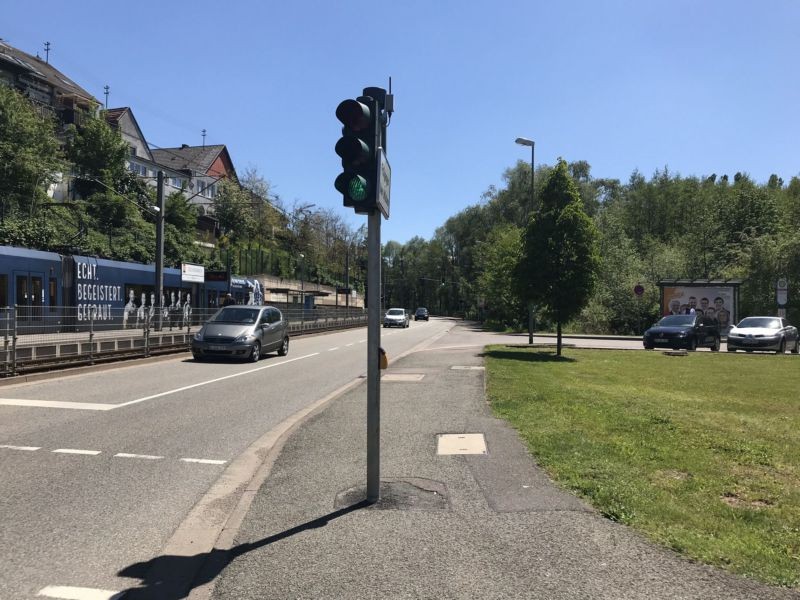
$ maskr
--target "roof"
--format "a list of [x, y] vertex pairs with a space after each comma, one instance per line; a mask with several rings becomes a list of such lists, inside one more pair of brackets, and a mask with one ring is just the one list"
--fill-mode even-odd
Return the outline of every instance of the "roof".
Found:
[[57, 69], [40, 58], [33, 56], [11, 46], [6, 42], [0, 39], [0, 60], [6, 67], [10, 66], [16, 70], [24, 72], [30, 76], [44, 81], [55, 89], [57, 93], [61, 95], [76, 96], [88, 103], [99, 105], [99, 101], [88, 92]]
[[188, 170], [196, 172], [207, 173], [217, 159], [221, 157], [234, 175], [233, 165], [225, 145], [189, 146], [185, 144], [177, 148], [167, 148], [153, 149], [152, 152], [154, 161], [166, 167], [178, 170]]

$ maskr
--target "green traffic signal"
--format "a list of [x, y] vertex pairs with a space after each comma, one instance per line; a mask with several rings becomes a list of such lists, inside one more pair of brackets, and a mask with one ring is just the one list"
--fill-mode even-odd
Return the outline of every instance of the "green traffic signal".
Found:
[[341, 159], [343, 172], [338, 175], [333, 185], [342, 194], [344, 206], [354, 207], [358, 213], [370, 212], [376, 207], [377, 173], [377, 159], [379, 127], [379, 111], [378, 102], [370, 96], [362, 96], [356, 99], [348, 99], [341, 102], [336, 109], [336, 117], [343, 124], [342, 137], [336, 142], [335, 151]]
[[369, 183], [365, 178], [353, 173], [342, 173], [337, 178], [335, 182], [335, 188], [347, 199], [356, 203], [362, 203], [369, 197]]

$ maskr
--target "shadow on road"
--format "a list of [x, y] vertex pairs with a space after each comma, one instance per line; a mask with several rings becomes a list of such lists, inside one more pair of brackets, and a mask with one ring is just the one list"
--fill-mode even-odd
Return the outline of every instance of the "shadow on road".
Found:
[[140, 579], [141, 583], [135, 587], [125, 590], [118, 598], [126, 600], [178, 600], [186, 598], [193, 588], [203, 585], [213, 580], [237, 557], [252, 551], [309, 530], [323, 527], [333, 520], [371, 505], [367, 500], [356, 503], [258, 541], [239, 545], [227, 550], [214, 549], [209, 552], [186, 556], [166, 555], [156, 557], [148, 561], [131, 564], [118, 572], [117, 576]]

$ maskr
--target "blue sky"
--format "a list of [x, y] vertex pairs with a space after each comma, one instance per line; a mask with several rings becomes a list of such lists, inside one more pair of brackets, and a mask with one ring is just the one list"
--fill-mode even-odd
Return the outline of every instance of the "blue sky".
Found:
[[226, 144], [239, 172], [255, 166], [287, 204], [310, 203], [337, 211], [354, 227], [366, 221], [345, 208], [332, 184], [341, 167], [333, 148], [341, 130], [333, 112], [340, 100], [360, 95], [363, 86], [387, 87], [391, 76], [396, 108], [388, 132], [388, 154], [392, 169], [391, 218], [382, 226], [382, 240], [406, 242], [415, 235], [428, 239], [447, 218], [478, 201], [490, 185], [503, 186], [502, 174], [518, 160], [530, 161], [530, 149], [513, 143], [520, 136], [536, 140], [536, 164], [552, 164], [559, 158], [589, 161], [593, 176], [627, 180], [636, 168], [646, 176], [665, 167], [684, 176], [746, 172], [762, 183], [774, 172], [787, 181], [800, 173], [800, 79], [798, 75], [800, 3], [795, 0], [623, 0], [551, 2], [529, 0], [360, 2], [343, 0], [286, 1], [106, 1], [3, 0], [0, 37], [26, 52], [43, 55], [43, 42], [51, 41], [50, 62], [102, 101], [104, 85], [110, 85], [109, 107], [130, 106], [148, 140], [161, 147], [202, 144], [201, 129], [207, 129], [206, 144]]

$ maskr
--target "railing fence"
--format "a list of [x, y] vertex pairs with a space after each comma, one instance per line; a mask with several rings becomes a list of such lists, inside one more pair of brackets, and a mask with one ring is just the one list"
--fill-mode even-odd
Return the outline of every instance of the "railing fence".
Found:
[[[31, 311], [22, 306], [0, 307], [0, 327], [3, 337], [3, 345], [0, 354], [0, 377], [11, 376], [27, 371], [76, 364], [95, 364], [96, 362], [134, 356], [149, 356], [155, 353], [172, 352], [188, 349], [193, 336], [216, 310], [185, 307], [178, 309], [167, 307], [139, 307], [133, 310], [82, 305], [78, 307], [47, 307], [40, 311]], [[289, 325], [290, 335], [363, 326], [367, 324], [367, 313], [360, 308], [284, 308], [282, 312]]]

